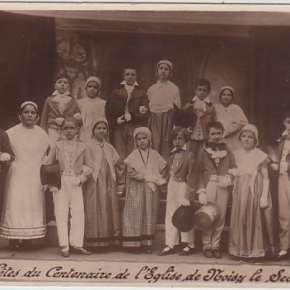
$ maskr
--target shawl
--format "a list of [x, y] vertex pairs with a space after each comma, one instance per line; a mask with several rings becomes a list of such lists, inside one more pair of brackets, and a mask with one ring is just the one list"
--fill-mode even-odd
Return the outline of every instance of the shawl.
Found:
[[[162, 158], [158, 152], [150, 148], [148, 148], [149, 151], [148, 156], [148, 160], [147, 164], [144, 164], [138, 149], [135, 149], [124, 161], [125, 163], [130, 165], [133, 168], [139, 173], [144, 175], [146, 178], [146, 175], [152, 175], [161, 180], [162, 179], [161, 172], [166, 166], [166, 161]], [[152, 182], [147, 182], [151, 189], [155, 191], [156, 185], [151, 183]]]
[[[101, 169], [102, 156], [104, 155], [109, 165], [111, 175], [114, 181], [116, 181], [116, 177], [115, 166], [117, 162], [120, 158], [118, 154], [112, 145], [106, 142], [101, 143], [94, 139], [92, 139], [87, 143], [87, 147], [89, 156], [89, 160], [88, 161], [90, 165], [89, 167], [93, 168], [93, 172], [92, 175], [95, 181], [97, 181], [100, 169]], [[100, 146], [103, 145], [103, 148]]]
[[257, 174], [258, 166], [262, 163], [266, 161], [268, 157], [268, 155], [259, 149], [255, 147], [255, 148], [248, 152], [246, 151], [242, 148], [235, 151], [234, 152], [237, 168], [237, 176], [247, 175], [245, 174], [251, 175], [250, 186], [252, 194], [254, 193], [254, 184]]
[[171, 81], [161, 82], [158, 80], [156, 84], [152, 85], [148, 90], [148, 95], [150, 110], [151, 111], [155, 113], [160, 112], [165, 112], [169, 110], [174, 108], [174, 105], [181, 109], [181, 107], [180, 92], [178, 87], [172, 82]]

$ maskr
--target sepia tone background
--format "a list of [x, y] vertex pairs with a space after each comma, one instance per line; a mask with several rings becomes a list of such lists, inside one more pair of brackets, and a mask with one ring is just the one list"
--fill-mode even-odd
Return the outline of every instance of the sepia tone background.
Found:
[[[24, 100], [33, 100], [38, 104], [41, 110], [45, 100], [53, 91], [54, 75], [58, 72], [67, 72], [71, 80], [71, 92], [76, 99], [83, 96], [85, 79], [90, 75], [98, 75], [102, 80], [102, 98], [107, 99], [113, 90], [122, 81], [122, 71], [125, 65], [137, 65], [139, 76], [138, 82], [145, 90], [157, 80], [155, 73], [156, 63], [162, 59], [172, 60], [174, 67], [172, 81], [180, 88], [183, 105], [194, 96], [195, 82], [200, 78], [208, 78], [212, 85], [211, 98], [214, 103], [218, 102], [219, 89], [226, 84], [235, 87], [235, 102], [241, 106], [250, 121], [259, 127], [261, 147], [280, 136], [283, 129], [282, 122], [282, 115], [285, 110], [290, 109], [290, 13], [268, 12], [225, 12], [177, 11], [173, 12], [141, 11], [31, 11], [0, 12], [0, 90], [0, 126], [6, 129], [18, 123], [18, 108]], [[32, 259], [41, 260], [58, 259], [56, 227], [52, 223], [49, 227], [48, 241], [39, 253], [28, 252], [10, 253], [8, 249], [2, 248], [1, 258], [11, 255], [11, 260]], [[164, 245], [164, 222], [165, 200], [162, 199], [155, 241], [155, 251]], [[136, 259], [121, 252], [98, 253], [89, 257], [93, 261], [100, 259], [115, 261], [116, 257], [126, 264]], [[172, 264], [172, 257], [162, 258], [143, 255], [140, 260]], [[216, 264], [215, 260], [210, 262], [199, 252], [194, 259], [205, 264], [209, 263]], [[227, 252], [227, 231], [223, 235], [223, 251]], [[242, 266], [225, 255], [224, 263]], [[174, 256], [174, 261], [183, 264], [189, 263], [181, 257]], [[197, 244], [201, 245], [200, 233], [197, 233]], [[73, 256], [76, 261], [83, 261], [83, 257]], [[124, 197], [118, 200], [123, 207]], [[277, 198], [273, 197], [273, 202], [277, 204]]]
[[6, 129], [17, 123], [18, 108], [21, 102], [29, 99], [35, 101], [41, 109], [45, 99], [53, 92], [53, 81], [55, 73], [59, 71], [67, 72], [71, 79], [71, 92], [76, 99], [83, 96], [85, 79], [90, 75], [98, 75], [102, 80], [102, 98], [106, 99], [122, 79], [121, 73], [125, 65], [132, 64], [137, 66], [139, 74], [139, 83], [144, 90], [156, 82], [155, 71], [156, 62], [161, 59], [170, 59], [174, 66], [172, 80], [180, 89], [183, 104], [193, 97], [195, 82], [200, 78], [208, 78], [212, 84], [211, 98], [214, 103], [218, 102], [219, 89], [226, 84], [235, 87], [235, 102], [242, 107], [250, 121], [258, 126], [262, 144], [278, 137], [283, 129], [281, 123], [283, 111], [290, 106], [290, 52], [290, 13], [272, 12], [216, 12], [172, 11], [168, 12], [148, 11], [14, 11], [12, 12], [0, 12], [1, 31], [0, 62], [0, 85], [1, 91], [0, 124]]

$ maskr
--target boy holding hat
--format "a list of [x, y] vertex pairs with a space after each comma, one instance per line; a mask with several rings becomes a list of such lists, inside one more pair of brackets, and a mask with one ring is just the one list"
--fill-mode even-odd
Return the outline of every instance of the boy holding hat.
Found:
[[205, 229], [202, 231], [203, 251], [205, 257], [210, 258], [214, 257], [218, 259], [223, 258], [219, 248], [222, 231], [224, 226], [225, 218], [228, 202], [228, 191], [227, 187], [231, 185], [234, 177], [229, 172], [236, 167], [235, 159], [233, 154], [222, 140], [224, 130], [223, 126], [220, 122], [214, 121], [208, 123], [206, 127], [208, 138], [207, 142], [200, 151], [197, 159], [198, 175], [198, 188], [197, 192], [199, 201], [202, 204], [206, 204], [210, 201], [216, 205], [220, 213], [220, 219], [209, 229]]
[[[93, 171], [88, 165], [88, 159], [85, 143], [78, 139], [79, 127], [78, 121], [72, 117], [68, 117], [64, 119], [62, 126], [63, 136], [62, 140], [56, 142], [54, 146], [50, 150], [47, 163], [50, 164], [54, 164], [57, 159], [59, 163], [61, 174], [61, 189], [54, 187], [50, 189], [53, 191], [53, 196], [59, 244], [61, 248], [61, 254], [64, 258], [69, 256], [69, 246], [71, 245], [72, 249], [80, 254], [87, 255], [91, 253], [83, 248], [85, 215], [84, 217], [84, 206], [82, 188], [82, 184], [86, 181]], [[68, 229], [69, 215], [71, 216], [70, 221], [70, 234]]]
[[172, 223], [172, 218], [177, 209], [182, 205], [189, 206], [191, 201], [193, 201], [195, 196], [195, 186], [194, 161], [193, 153], [186, 149], [186, 142], [190, 141], [190, 136], [186, 128], [177, 126], [170, 132], [174, 148], [171, 152], [167, 166], [169, 174], [169, 178], [166, 209], [165, 226], [165, 239], [166, 247], [157, 254], [161, 256], [172, 254], [175, 252], [175, 247], [179, 245], [180, 241], [186, 244], [179, 254], [179, 255], [184, 256], [195, 254], [195, 245], [194, 228], [186, 232], [180, 232], [178, 228]]

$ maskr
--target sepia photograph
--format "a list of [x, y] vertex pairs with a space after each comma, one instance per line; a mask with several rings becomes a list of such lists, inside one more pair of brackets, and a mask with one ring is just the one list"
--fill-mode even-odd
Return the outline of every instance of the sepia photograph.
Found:
[[0, 4], [1, 41], [0, 52], [0, 286], [142, 287], [287, 288], [290, 282], [290, 160], [290, 5], [252, 5], [152, 3], [134, 4], [102, 3], [52, 3], [46, 4], [34, 3]]

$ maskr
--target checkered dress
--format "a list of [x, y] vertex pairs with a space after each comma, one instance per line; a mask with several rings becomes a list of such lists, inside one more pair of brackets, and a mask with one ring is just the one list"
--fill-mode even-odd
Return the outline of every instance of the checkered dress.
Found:
[[130, 247], [151, 246], [153, 242], [157, 217], [159, 202], [159, 195], [157, 189], [153, 192], [149, 187], [144, 181], [139, 181], [130, 179], [129, 189], [126, 198], [122, 219], [123, 243], [123, 247]]

